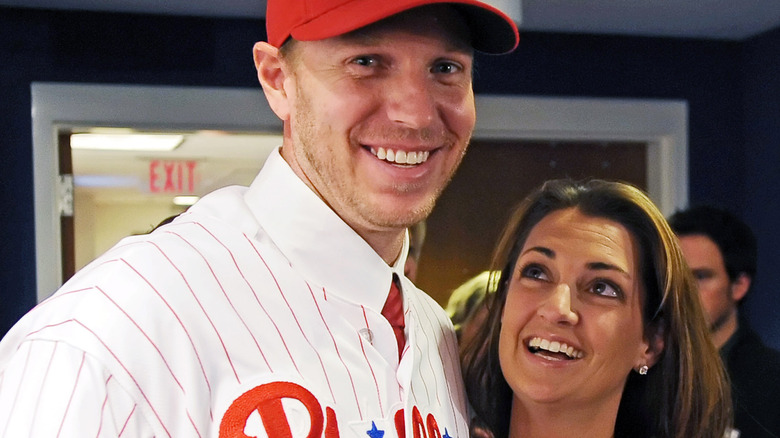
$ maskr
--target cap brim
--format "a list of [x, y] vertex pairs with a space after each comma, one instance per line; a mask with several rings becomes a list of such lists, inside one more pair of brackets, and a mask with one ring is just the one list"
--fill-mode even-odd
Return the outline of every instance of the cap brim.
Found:
[[487, 4], [474, 0], [389, 0], [377, 2], [376, 0], [355, 0], [344, 4], [292, 29], [290, 33], [293, 38], [303, 41], [321, 40], [350, 32], [412, 8], [433, 4], [451, 4], [464, 18], [471, 31], [472, 47], [477, 51], [490, 54], [502, 54], [510, 52], [518, 46], [519, 36], [517, 27], [511, 18], [499, 10]]

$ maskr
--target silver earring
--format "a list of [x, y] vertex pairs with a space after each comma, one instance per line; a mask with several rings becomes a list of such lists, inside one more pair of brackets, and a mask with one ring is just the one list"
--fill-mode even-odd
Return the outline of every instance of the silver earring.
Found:
[[639, 368], [638, 373], [641, 375], [646, 375], [649, 369], [650, 368], [646, 365], [644, 365]]

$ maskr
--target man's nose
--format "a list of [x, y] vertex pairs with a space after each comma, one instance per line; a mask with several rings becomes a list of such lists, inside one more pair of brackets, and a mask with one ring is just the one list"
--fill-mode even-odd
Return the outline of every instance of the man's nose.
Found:
[[386, 91], [385, 100], [387, 115], [390, 121], [412, 129], [418, 129], [430, 127], [434, 122], [437, 115], [437, 109], [434, 86], [429, 74], [417, 72], [398, 74]]

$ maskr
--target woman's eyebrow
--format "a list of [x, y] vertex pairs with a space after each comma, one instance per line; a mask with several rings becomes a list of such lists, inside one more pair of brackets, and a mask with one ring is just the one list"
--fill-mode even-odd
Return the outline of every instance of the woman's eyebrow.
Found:
[[624, 269], [619, 266], [604, 262], [591, 262], [586, 265], [590, 270], [598, 270], [596, 271], [606, 270], [615, 271], [630, 279], [631, 277], [630, 273]]
[[531, 252], [538, 252], [552, 259], [555, 259], [556, 255], [556, 254], [552, 249], [545, 247], [539, 246], [535, 246], [537, 247], [532, 247], [523, 252], [523, 255], [528, 253]]

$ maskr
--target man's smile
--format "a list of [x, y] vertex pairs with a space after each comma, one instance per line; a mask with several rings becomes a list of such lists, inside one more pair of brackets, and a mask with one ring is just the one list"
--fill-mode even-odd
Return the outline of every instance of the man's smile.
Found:
[[423, 163], [430, 157], [430, 151], [408, 151], [388, 149], [381, 147], [375, 148], [371, 146], [370, 152], [378, 158], [389, 162], [398, 164], [415, 165]]

